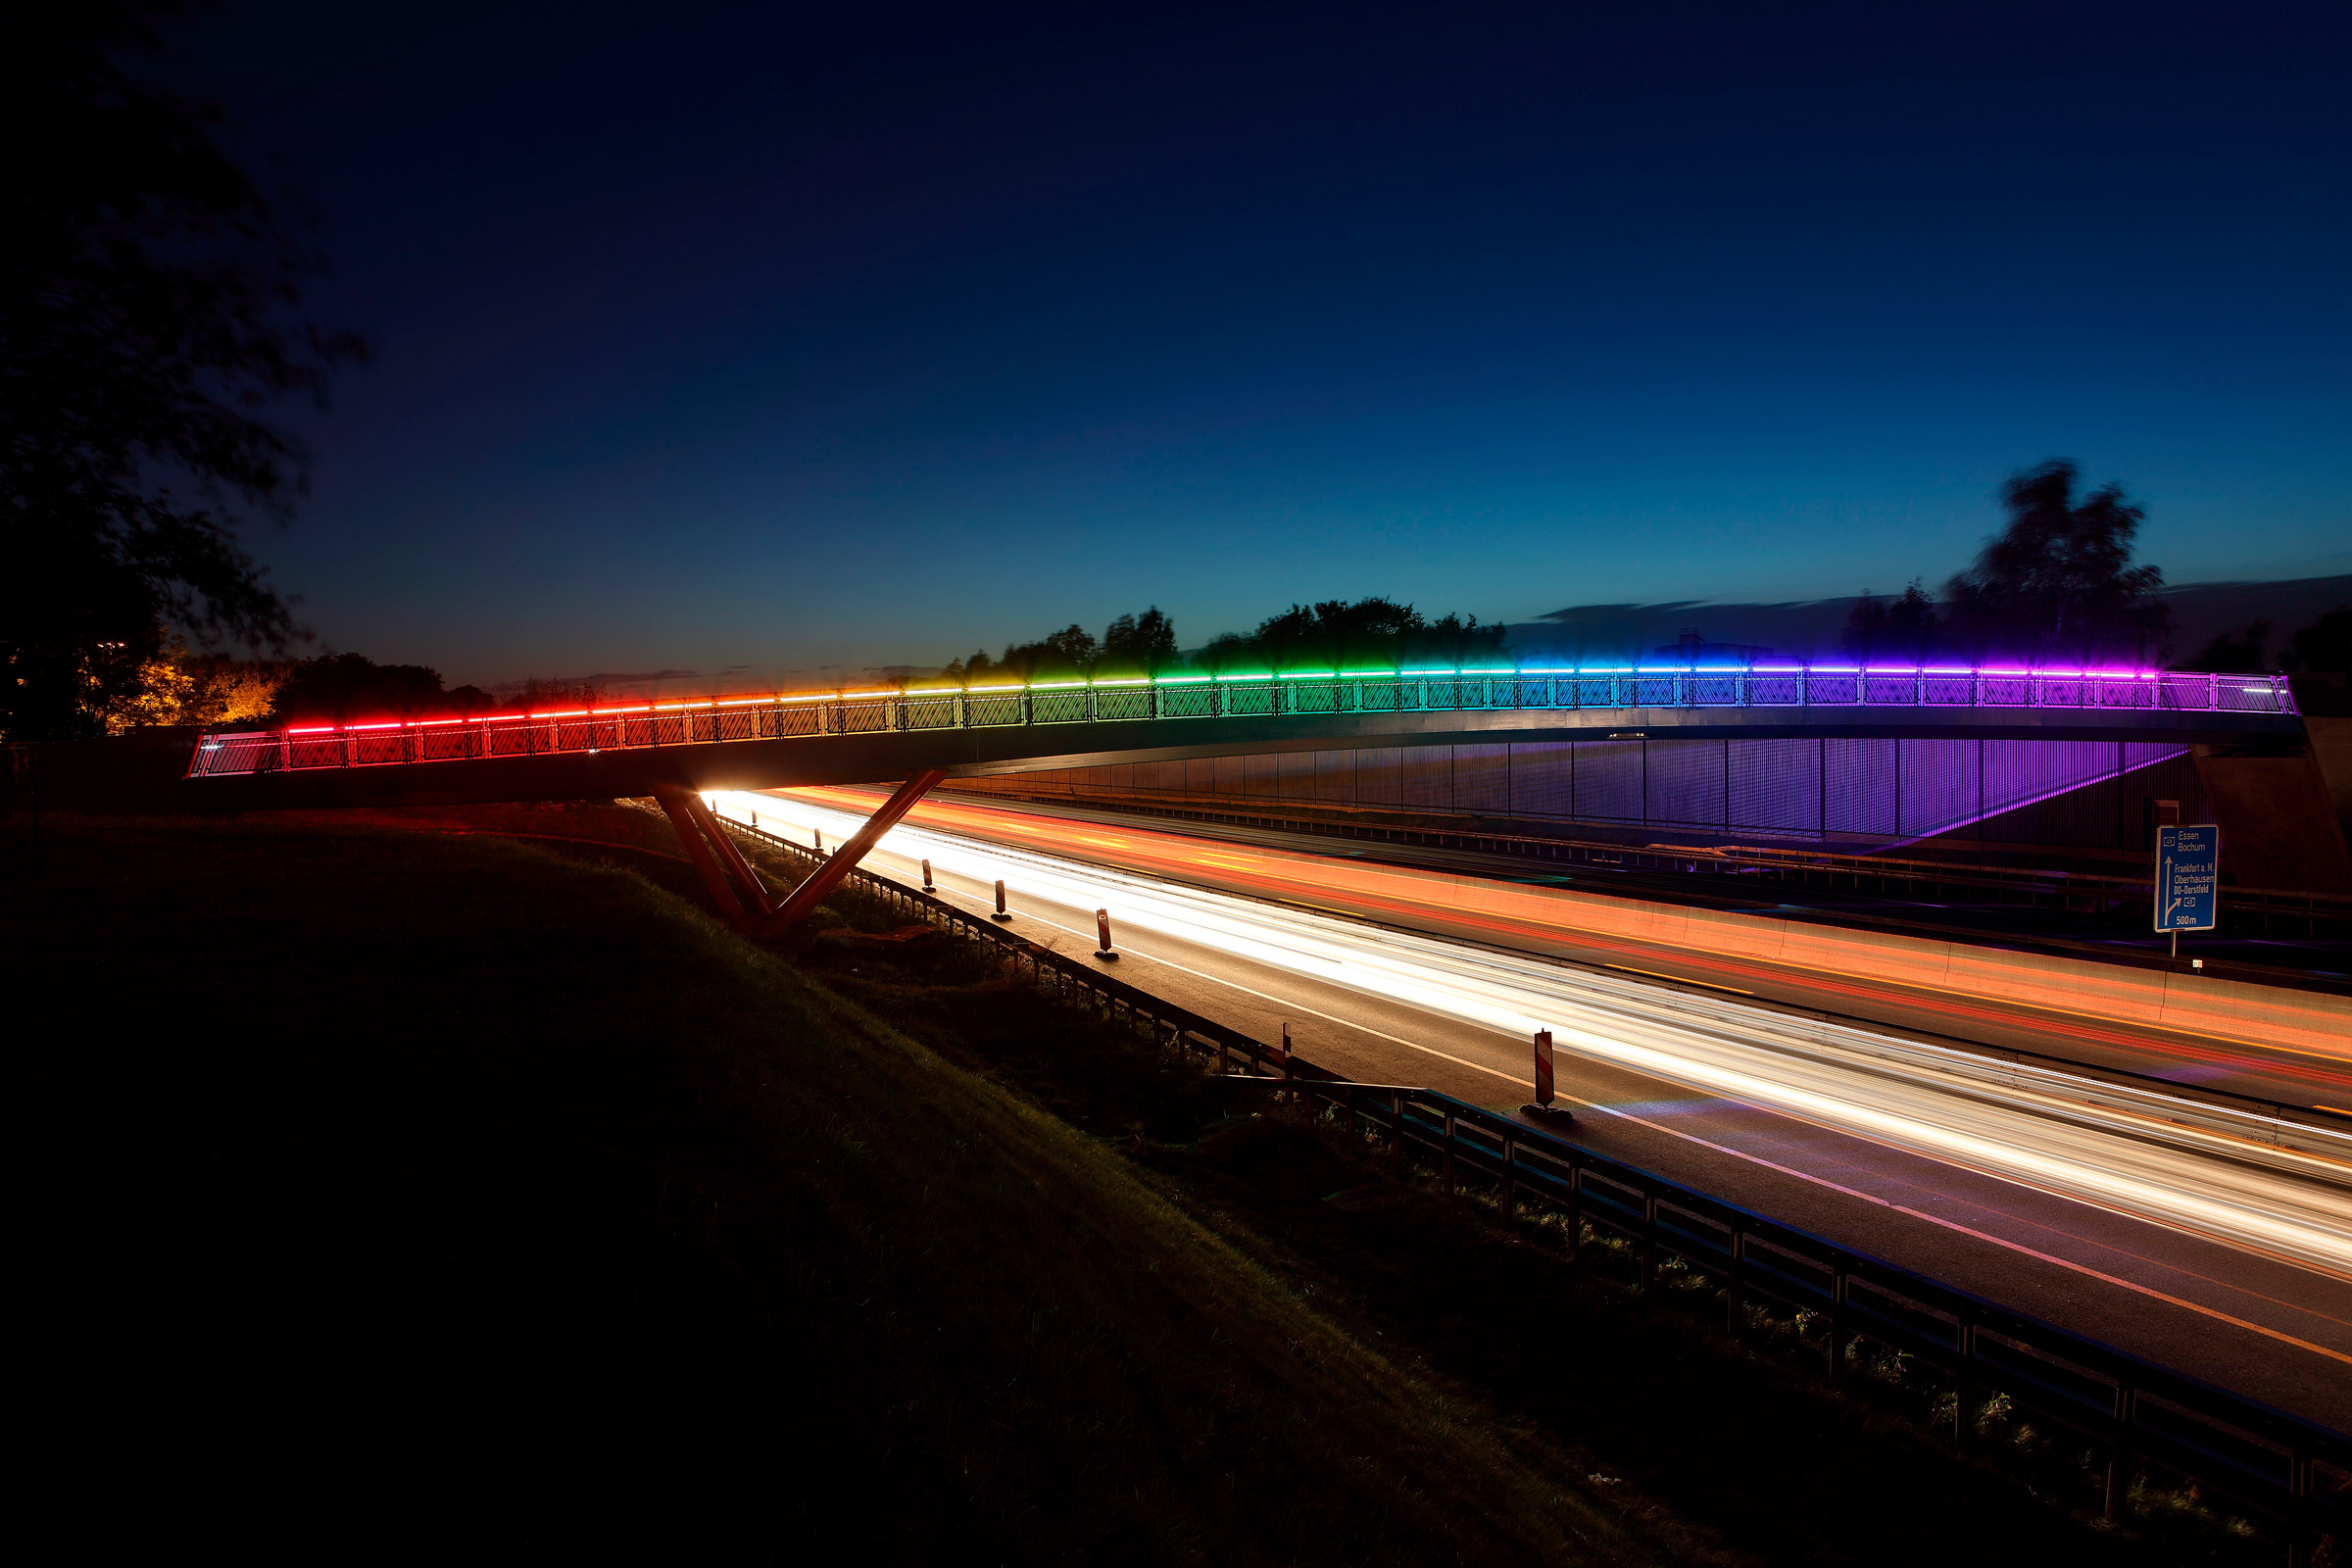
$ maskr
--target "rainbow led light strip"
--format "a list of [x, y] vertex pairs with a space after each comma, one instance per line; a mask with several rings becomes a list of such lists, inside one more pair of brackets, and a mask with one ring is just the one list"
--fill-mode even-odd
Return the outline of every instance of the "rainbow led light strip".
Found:
[[[1952, 676], [2144, 682], [2244, 679], [2248, 677], [2116, 667], [1946, 666], [1763, 664], [1751, 665], [1677, 665], [1473, 666], [1330, 670], [1223, 672], [999, 683], [965, 686], [915, 686], [854, 691], [783, 693], [563, 710], [287, 727], [279, 733], [295, 736], [467, 724], [483, 725], [583, 718], [594, 720], [621, 715], [889, 699], [914, 700], [959, 696], [1001, 696], [1022, 693], [1316, 680], [1451, 680], [1467, 678], [1654, 678], [1774, 675], [1895, 677]], [[2242, 686], [2243, 694], [2284, 697], [2283, 687], [2269, 677], [2253, 677], [2263, 683]], [[1693, 704], [1677, 706], [1747, 706], [1739, 704]]]

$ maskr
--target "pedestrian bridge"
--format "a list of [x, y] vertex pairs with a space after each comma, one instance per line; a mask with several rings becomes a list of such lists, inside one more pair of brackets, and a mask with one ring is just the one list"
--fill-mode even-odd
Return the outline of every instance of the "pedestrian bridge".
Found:
[[246, 808], [635, 797], [674, 792], [852, 783], [1362, 746], [1413, 746], [1652, 736], [1765, 739], [1824, 736], [2251, 744], [2299, 742], [2302, 727], [2284, 677], [2118, 669], [1775, 665], [1748, 667], [1510, 668], [1257, 673], [721, 697], [444, 719], [396, 720], [206, 734], [196, 747], [182, 788], [190, 806]]

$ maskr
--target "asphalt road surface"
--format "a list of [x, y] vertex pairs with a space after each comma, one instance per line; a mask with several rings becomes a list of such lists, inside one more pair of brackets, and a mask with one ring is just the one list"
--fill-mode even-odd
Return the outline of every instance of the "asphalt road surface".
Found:
[[[1289, 1022], [1298, 1051], [1325, 1067], [1361, 1080], [1419, 1083], [1486, 1105], [1514, 1106], [1532, 1093], [1531, 1030], [1551, 1027], [1578, 1140], [1594, 1149], [2334, 1426], [2352, 1409], [2352, 1140], [2222, 1104], [1988, 1060], [1970, 1041], [2144, 1068], [2150, 1059], [2231, 1080], [2352, 1098], [2352, 1064], [1994, 1006], [1956, 1010], [1953, 999], [1845, 977], [1745, 973], [1776, 966], [1448, 917], [1440, 902], [1415, 910], [1353, 899], [1344, 860], [952, 802], [922, 807], [876, 851], [877, 869], [904, 877], [928, 857], [946, 895], [985, 907], [1003, 876], [1019, 928], [1075, 952], [1094, 949], [1094, 909], [1111, 909], [1123, 979], [1267, 1040]], [[875, 802], [861, 791], [717, 797], [722, 811], [775, 830], [845, 838]]]

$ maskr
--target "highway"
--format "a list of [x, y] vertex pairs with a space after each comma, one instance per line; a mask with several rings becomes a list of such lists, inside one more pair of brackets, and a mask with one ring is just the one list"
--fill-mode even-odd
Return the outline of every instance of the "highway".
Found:
[[[1706, 989], [2003, 1050], [2023, 1050], [2295, 1104], [2352, 1108], [2352, 1011], [2338, 998], [2282, 990], [2271, 994], [2310, 1006], [2319, 1041], [2304, 1046], [2130, 1023], [2071, 999], [2064, 986], [1987, 990], [1922, 984], [1887, 964], [1823, 967], [1600, 929], [1590, 917], [1595, 879], [1494, 864], [1445, 852], [1340, 844], [1305, 835], [1191, 824], [1163, 829], [1082, 808], [1023, 804], [1011, 808], [937, 796], [916, 808], [916, 824], [1348, 918], [1687, 983]], [[869, 809], [872, 797], [858, 791], [815, 791], [805, 798], [858, 813]], [[1597, 902], [1618, 908], [1675, 909], [1610, 889]], [[1752, 911], [1769, 918], [1787, 910], [1769, 904]]]
[[[1312, 858], [1151, 831], [1063, 822], [958, 802], [927, 806], [884, 840], [878, 868], [903, 875], [927, 857], [949, 895], [980, 903], [997, 877], [1008, 883], [1018, 920], [1091, 949], [1094, 908], [1110, 908], [1127, 979], [1267, 1038], [1288, 1020], [1302, 1054], [1353, 1077], [1427, 1084], [1488, 1104], [1514, 1105], [1532, 1091], [1529, 1034], [1549, 1027], [1562, 1056], [1562, 1085], [1591, 1146], [2307, 1414], [2339, 1423], [2352, 1402], [2352, 1137], [2187, 1096], [1988, 1059], [1952, 1043], [1864, 1021], [1799, 1012], [1718, 985], [1444, 934], [1395, 929], [1198, 883], [1309, 878], [1333, 892]], [[872, 799], [848, 791], [713, 797], [722, 813], [837, 842], [856, 829]]]

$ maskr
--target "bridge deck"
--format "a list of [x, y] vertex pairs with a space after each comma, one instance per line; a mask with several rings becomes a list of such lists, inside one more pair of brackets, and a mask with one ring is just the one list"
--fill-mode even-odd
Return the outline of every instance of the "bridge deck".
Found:
[[205, 799], [235, 806], [350, 805], [646, 795], [657, 787], [756, 788], [898, 779], [930, 767], [966, 775], [1097, 763], [1369, 745], [1401, 746], [1569, 739], [1634, 733], [1706, 738], [1826, 735], [2241, 743], [2299, 738], [2301, 726], [2283, 677], [2147, 671], [1783, 666], [1748, 669], [1485, 670], [1207, 676], [703, 699], [454, 719], [414, 719], [204, 735], [192, 758], [187, 782]]

